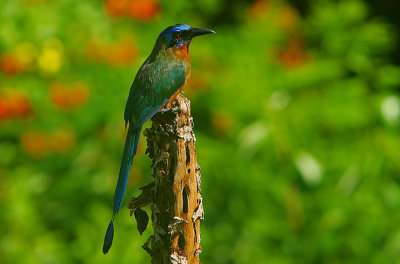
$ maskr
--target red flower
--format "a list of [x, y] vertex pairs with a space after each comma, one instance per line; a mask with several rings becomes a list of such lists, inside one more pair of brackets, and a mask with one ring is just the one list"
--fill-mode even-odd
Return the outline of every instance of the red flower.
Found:
[[29, 100], [25, 95], [19, 94], [8, 98], [8, 104], [9, 112], [10, 112], [12, 116], [20, 118], [25, 118], [27, 117], [33, 112], [31, 104]]
[[0, 60], [0, 68], [3, 73], [7, 75], [13, 75], [17, 74], [21, 72], [23, 67], [22, 66], [17, 57], [15, 54], [6, 54], [2, 56]]
[[7, 102], [5, 98], [1, 98], [0, 96], [0, 119], [5, 119], [9, 117], [10, 115], [9, 110], [7, 104]]
[[29, 99], [25, 94], [21, 93], [11, 92], [13, 93], [7, 93], [0, 96], [0, 119], [21, 118], [26, 118], [33, 113], [33, 109], [31, 103]]

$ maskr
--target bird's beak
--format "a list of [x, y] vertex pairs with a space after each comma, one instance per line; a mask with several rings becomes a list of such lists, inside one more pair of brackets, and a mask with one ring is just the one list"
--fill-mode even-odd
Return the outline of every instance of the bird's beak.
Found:
[[191, 28], [190, 33], [191, 31], [191, 38], [193, 38], [197, 36], [209, 34], [215, 34], [216, 32], [212, 30], [208, 29], [200, 28]]

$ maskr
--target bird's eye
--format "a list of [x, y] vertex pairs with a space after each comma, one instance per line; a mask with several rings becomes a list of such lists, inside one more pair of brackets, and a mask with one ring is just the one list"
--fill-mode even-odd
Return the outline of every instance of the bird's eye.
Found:
[[180, 38], [181, 34], [180, 36], [180, 33], [177, 33], [176, 36], [178, 38]]

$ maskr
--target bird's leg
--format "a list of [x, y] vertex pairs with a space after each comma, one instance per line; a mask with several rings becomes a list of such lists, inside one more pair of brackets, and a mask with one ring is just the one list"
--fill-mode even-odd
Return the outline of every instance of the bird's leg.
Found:
[[173, 102], [174, 102], [178, 94], [179, 93], [175, 93], [164, 105], [159, 111], [159, 112], [164, 113], [170, 111], [172, 107]]
[[163, 111], [164, 109], [164, 112], [170, 109], [171, 107], [172, 109], [172, 105], [173, 101], [175, 101], [176, 96], [174, 94], [165, 104], [162, 109]]
[[184, 86], [183, 85], [180, 89], [175, 92], [165, 104], [163, 108], [164, 109], [172, 108], [172, 105], [175, 100], [182, 90], [183, 90]]

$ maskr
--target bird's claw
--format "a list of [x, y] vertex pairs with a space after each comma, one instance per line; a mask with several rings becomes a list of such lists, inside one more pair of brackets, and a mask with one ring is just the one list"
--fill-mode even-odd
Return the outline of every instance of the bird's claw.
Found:
[[165, 108], [159, 110], [160, 113], [164, 113], [172, 110], [168, 108], [164, 109]]

